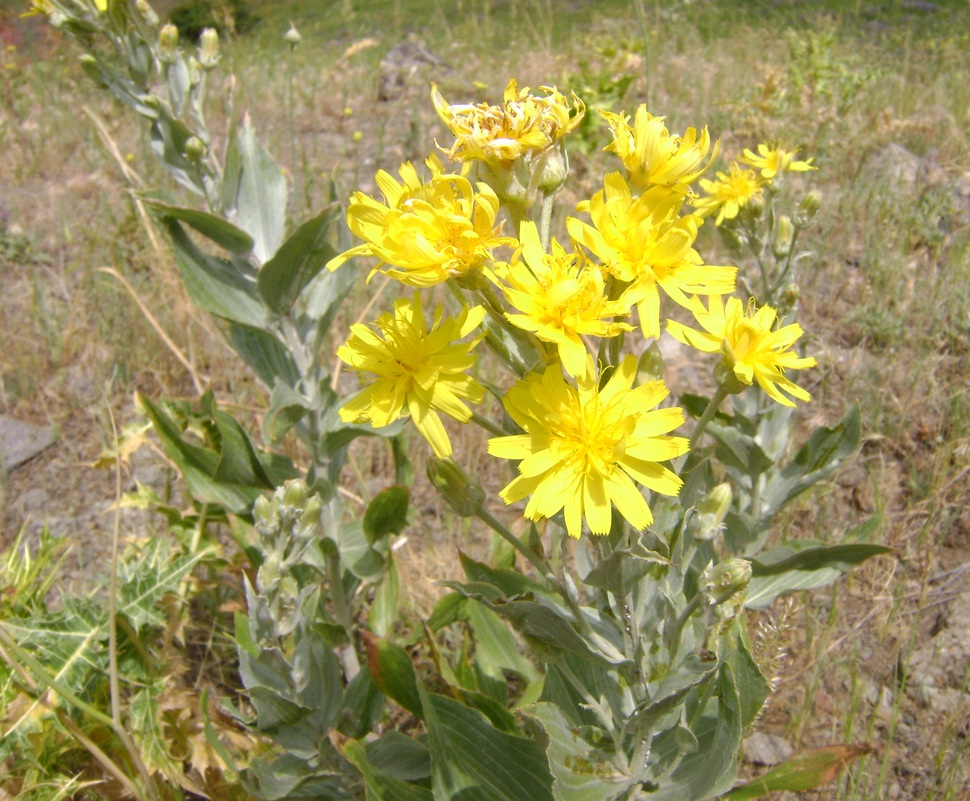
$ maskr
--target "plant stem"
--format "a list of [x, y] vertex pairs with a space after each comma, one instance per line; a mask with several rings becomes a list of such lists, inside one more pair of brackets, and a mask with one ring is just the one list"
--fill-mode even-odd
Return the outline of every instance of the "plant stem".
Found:
[[589, 625], [579, 606], [578, 602], [571, 594], [563, 581], [556, 577], [548, 563], [528, 548], [509, 530], [483, 507], [480, 507], [476, 514], [484, 522], [509, 543], [531, 563], [543, 578], [567, 603], [577, 624], [585, 634], [590, 632]]
[[539, 230], [541, 243], [545, 252], [549, 251], [551, 222], [554, 199], [554, 194], [544, 194], [540, 214], [540, 221]]
[[341, 579], [340, 560], [337, 554], [328, 552], [326, 558], [326, 570], [331, 601], [333, 605], [334, 615], [339, 624], [343, 626], [351, 640], [351, 644], [340, 651], [340, 655], [344, 670], [345, 676], [348, 682], [357, 675], [360, 669], [359, 662], [354, 648], [352, 635], [353, 623], [349, 610]]
[[691, 436], [689, 445], [690, 451], [694, 450], [702, 434], [722, 403], [729, 393], [724, 387], [718, 385], [714, 395], [711, 399], [702, 416], [698, 422]]
[[498, 436], [506, 436], [510, 433], [497, 424], [480, 415], [479, 413], [472, 411], [471, 420], [487, 431]]

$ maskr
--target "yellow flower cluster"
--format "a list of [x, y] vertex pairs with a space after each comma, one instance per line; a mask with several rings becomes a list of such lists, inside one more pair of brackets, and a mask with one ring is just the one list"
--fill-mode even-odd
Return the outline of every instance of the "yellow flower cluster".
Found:
[[[784, 374], [816, 363], [791, 350], [803, 331], [795, 324], [779, 326], [773, 307], [748, 308], [735, 296], [736, 267], [705, 265], [694, 244], [704, 216], [718, 212], [717, 223], [733, 217], [780, 173], [814, 169], [791, 152], [762, 145], [712, 182], [700, 178], [719, 152], [706, 129], [674, 135], [641, 105], [633, 116], [602, 112], [614, 135], [607, 149], [618, 156], [627, 174], [608, 173], [601, 188], [565, 221], [571, 248], [548, 236], [546, 213], [542, 229], [527, 217], [529, 193], [512, 198], [504, 192], [516, 180], [540, 187], [552, 151], [565, 158], [563, 137], [575, 129], [585, 110], [582, 103], [546, 86], [538, 98], [512, 81], [507, 86], [503, 105], [448, 105], [434, 86], [431, 97], [438, 114], [456, 136], [453, 145], [438, 148], [453, 160], [484, 163], [483, 175], [502, 186], [469, 182], [465, 171], [448, 173], [436, 155], [427, 160], [431, 178], [423, 182], [410, 163], [399, 168], [400, 181], [383, 171], [376, 175], [383, 201], [356, 192], [348, 209], [348, 226], [364, 242], [332, 259], [331, 270], [358, 256], [377, 260], [374, 268], [412, 287], [425, 288], [448, 281], [458, 297], [481, 300], [481, 305], [464, 304], [455, 318], [445, 317], [439, 306], [430, 330], [424, 320], [419, 297], [399, 301], [371, 327], [358, 324], [337, 356], [361, 375], [366, 387], [340, 411], [343, 420], [382, 427], [409, 416], [440, 459], [451, 455], [451, 444], [438, 413], [464, 423], [474, 416], [466, 404], [481, 401], [485, 389], [471, 374], [477, 342], [502, 327], [514, 338], [531, 337], [545, 362], [517, 381], [502, 399], [506, 412], [521, 432], [493, 437], [487, 448], [491, 455], [517, 462], [517, 476], [500, 494], [508, 504], [529, 498], [524, 514], [535, 521], [561, 515], [568, 535], [609, 533], [614, 509], [638, 531], [653, 521], [643, 489], [677, 495], [682, 481], [662, 463], [687, 452], [688, 440], [669, 434], [685, 421], [680, 408], [657, 408], [670, 393], [661, 380], [637, 385], [637, 359], [610, 345], [638, 327], [647, 339], [662, 335], [662, 294], [693, 313], [701, 330], [670, 321], [665, 329], [677, 339], [704, 352], [722, 354], [721, 372], [730, 372], [734, 392], [757, 383], [774, 401], [789, 406], [810, 396]], [[518, 224], [517, 238], [501, 235], [500, 209], [504, 204]], [[708, 195], [699, 199], [691, 187], [698, 179]], [[547, 203], [555, 189], [542, 188]]]
[[706, 195], [694, 201], [698, 215], [705, 216], [717, 213], [715, 225], [736, 218], [742, 208], [752, 201], [761, 199], [765, 189], [786, 172], [800, 172], [816, 169], [811, 164], [812, 160], [795, 161], [796, 151], [788, 151], [778, 146], [774, 147], [762, 142], [758, 147], [758, 154], [746, 148], [742, 157], [730, 165], [728, 173], [717, 172], [715, 180], [701, 179], [700, 183]]
[[545, 96], [534, 96], [527, 87], [520, 90], [516, 81], [512, 78], [505, 89], [502, 105], [474, 104], [450, 105], [441, 95], [436, 86], [432, 85], [432, 102], [439, 116], [456, 137], [452, 147], [441, 150], [452, 160], [478, 160], [491, 164], [514, 161], [526, 154], [540, 152], [550, 148], [579, 125], [585, 113], [585, 105], [573, 94], [571, 104], [562, 93], [551, 87], [540, 87]]

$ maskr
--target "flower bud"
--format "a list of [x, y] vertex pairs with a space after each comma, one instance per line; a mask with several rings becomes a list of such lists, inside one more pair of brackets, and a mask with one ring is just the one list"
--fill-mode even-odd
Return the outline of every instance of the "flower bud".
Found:
[[536, 168], [541, 171], [537, 181], [537, 185], [540, 191], [547, 195], [552, 195], [559, 191], [565, 183], [569, 169], [568, 159], [564, 140], [560, 140], [557, 146], [549, 148], [538, 161]]
[[714, 378], [717, 384], [721, 387], [729, 394], [740, 394], [746, 390], [749, 385], [740, 379], [734, 371], [736, 360], [726, 343], [722, 345], [722, 360], [714, 367]]
[[791, 251], [795, 233], [795, 227], [790, 218], [786, 215], [780, 215], [776, 223], [774, 235], [773, 252], [776, 258], [781, 259], [789, 255]]
[[812, 223], [820, 208], [821, 204], [821, 196], [818, 192], [813, 190], [806, 195], [799, 204], [795, 217], [795, 221], [799, 228], [806, 228]]
[[217, 31], [212, 28], [205, 28], [202, 32], [200, 39], [199, 56], [199, 62], [203, 69], [208, 71], [216, 67], [220, 58], [219, 51], [219, 39]]
[[292, 22], [290, 22], [290, 27], [284, 35], [284, 41], [291, 45], [291, 47], [295, 47], [300, 42], [302, 38]]
[[701, 502], [697, 506], [688, 523], [688, 531], [695, 540], [711, 540], [716, 536], [731, 506], [733, 497], [730, 485], [726, 483], [722, 483], [711, 489]]
[[700, 590], [710, 605], [719, 605], [731, 601], [739, 600], [739, 596], [746, 590], [751, 580], [752, 572], [751, 563], [745, 559], [731, 558], [717, 565], [709, 565], [702, 574], [700, 580]]
[[190, 87], [196, 87], [201, 83], [203, 76], [203, 70], [198, 60], [193, 56], [189, 56], [186, 62], [186, 66], [188, 73], [188, 78]]
[[752, 197], [742, 206], [742, 211], [751, 219], [757, 220], [763, 216], [765, 209], [765, 201], [759, 194]]
[[205, 154], [205, 144], [196, 136], [190, 136], [185, 143], [185, 155], [191, 162], [197, 162], [201, 160]]
[[278, 510], [278, 501], [275, 496], [271, 498], [264, 496], [260, 496], [255, 501], [253, 513], [255, 527], [264, 538], [271, 538], [277, 533], [280, 521]]
[[485, 493], [477, 481], [472, 481], [459, 465], [450, 458], [440, 459], [432, 456], [426, 467], [428, 478], [455, 512], [463, 517], [472, 517], [478, 513], [485, 499]]
[[781, 305], [787, 308], [792, 308], [797, 302], [800, 296], [800, 289], [797, 283], [792, 282], [786, 285], [783, 291], [781, 301]]
[[148, 25], [153, 27], [157, 25], [159, 21], [158, 16], [147, 1], [148, 0], [136, 0], [136, 8], [144, 20]]
[[641, 355], [638, 361], [637, 372], [636, 385], [639, 386], [649, 382], [662, 379], [664, 370], [664, 359], [657, 340], [653, 340], [647, 348]]
[[158, 43], [158, 57], [164, 63], [170, 64], [174, 62], [178, 54], [179, 33], [177, 27], [170, 23], [167, 23], [160, 29]]

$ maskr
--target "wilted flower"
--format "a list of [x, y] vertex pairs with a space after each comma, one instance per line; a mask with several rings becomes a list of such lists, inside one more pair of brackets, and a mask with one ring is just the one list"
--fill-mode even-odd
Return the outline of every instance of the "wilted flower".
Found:
[[687, 452], [688, 440], [666, 435], [685, 421], [681, 408], [655, 408], [670, 393], [661, 380], [633, 387], [638, 361], [629, 354], [601, 389], [591, 361], [585, 376], [574, 385], [566, 382], [559, 367], [554, 365], [541, 374], [533, 373], [513, 386], [503, 400], [507, 413], [527, 433], [490, 439], [487, 452], [496, 457], [517, 460], [519, 475], [499, 493], [509, 505], [530, 495], [524, 514], [531, 520], [550, 518], [563, 510], [567, 534], [578, 539], [584, 522], [595, 536], [610, 533], [613, 507], [638, 531], [651, 524], [653, 516], [637, 482], [661, 494], [677, 495], [683, 482], [661, 463]]
[[431, 286], [476, 269], [489, 269], [492, 263], [491, 251], [499, 246], [516, 242], [513, 238], [500, 236], [496, 220], [500, 201], [487, 185], [479, 183], [475, 189], [463, 175], [445, 174], [438, 156], [433, 156], [426, 161], [433, 175], [428, 183], [423, 183], [409, 162], [399, 169], [400, 183], [383, 169], [375, 177], [385, 199], [384, 204], [358, 191], [352, 196], [347, 217], [349, 229], [366, 242], [335, 257], [326, 266], [332, 271], [354, 256], [372, 256], [381, 261], [368, 278], [383, 267], [385, 273], [404, 283], [419, 287]]
[[572, 103], [554, 87], [540, 87], [546, 96], [534, 96], [527, 87], [520, 90], [513, 78], [505, 88], [503, 105], [492, 106], [485, 103], [454, 105], [448, 104], [441, 95], [436, 86], [432, 85], [432, 101], [439, 116], [457, 138], [450, 148], [442, 149], [451, 159], [465, 160], [480, 160], [489, 164], [512, 161], [526, 154], [544, 151], [579, 125], [585, 112], [585, 105], [573, 94]]
[[420, 297], [416, 292], [413, 301], [401, 298], [395, 302], [393, 311], [382, 314], [375, 323], [377, 332], [362, 324], [353, 324], [348, 342], [337, 350], [337, 357], [364, 376], [372, 376], [367, 386], [340, 409], [340, 420], [353, 423], [370, 422], [376, 429], [387, 426], [408, 414], [439, 458], [450, 456], [453, 449], [439, 416], [439, 411], [461, 422], [468, 422], [472, 413], [463, 401], [480, 402], [484, 394], [484, 387], [467, 373], [475, 361], [471, 352], [482, 336], [465, 343], [456, 342], [479, 326], [485, 314], [483, 307], [463, 308], [457, 317], [443, 317], [441, 306], [436, 308], [433, 326], [428, 330], [423, 315]]
[[722, 353], [722, 366], [741, 386], [750, 386], [756, 381], [772, 399], [785, 406], [795, 405], [781, 390], [800, 400], [809, 401], [812, 396], [784, 375], [785, 369], [802, 369], [816, 366], [815, 358], [800, 357], [790, 349], [803, 332], [802, 328], [794, 323], [775, 329], [777, 314], [775, 309], [766, 305], [757, 309], [750, 305], [746, 310], [740, 299], [730, 296], [725, 307], [720, 296], [712, 296], [709, 300], [709, 308], [705, 308], [699, 298], [694, 298], [689, 307], [703, 331], [693, 330], [675, 321], [668, 321], [667, 328], [670, 334], [680, 341], [707, 353]]

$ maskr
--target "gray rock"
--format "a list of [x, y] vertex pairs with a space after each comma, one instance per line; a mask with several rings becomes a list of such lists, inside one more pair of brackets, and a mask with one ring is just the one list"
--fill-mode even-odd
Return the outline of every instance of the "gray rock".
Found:
[[56, 442], [56, 435], [52, 427], [39, 426], [0, 415], [0, 459], [4, 473], [12, 470], [33, 458]]
[[752, 764], [768, 766], [774, 766], [780, 764], [792, 756], [794, 749], [786, 740], [779, 736], [763, 732], [756, 732], [743, 740], [742, 747], [745, 761]]

